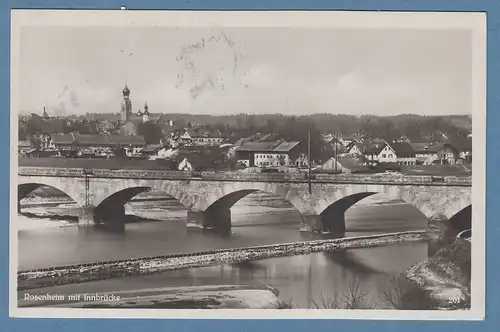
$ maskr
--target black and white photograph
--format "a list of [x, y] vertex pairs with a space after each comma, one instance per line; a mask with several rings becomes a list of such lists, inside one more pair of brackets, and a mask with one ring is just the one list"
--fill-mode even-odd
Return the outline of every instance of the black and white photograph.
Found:
[[83, 308], [91, 317], [229, 317], [308, 318], [481, 319], [485, 313], [485, 206], [486, 18], [482, 13], [268, 12], [13, 10], [12, 14], [11, 87], [11, 313], [20, 317], [81, 317]]

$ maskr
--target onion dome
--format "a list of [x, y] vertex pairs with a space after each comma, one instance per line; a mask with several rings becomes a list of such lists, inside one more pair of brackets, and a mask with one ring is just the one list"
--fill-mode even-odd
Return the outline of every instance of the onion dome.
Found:
[[123, 92], [122, 90], [124, 96], [129, 96], [130, 92], [130, 91], [127, 85], [126, 84], [123, 90]]

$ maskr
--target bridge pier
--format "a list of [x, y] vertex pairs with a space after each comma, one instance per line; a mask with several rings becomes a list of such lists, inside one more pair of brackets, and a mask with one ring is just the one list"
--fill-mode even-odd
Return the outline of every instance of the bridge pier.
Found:
[[202, 211], [194, 211], [188, 210], [187, 213], [187, 218], [186, 227], [189, 228], [204, 228], [205, 223], [204, 218], [204, 212]]
[[120, 204], [105, 204], [96, 208], [95, 218], [98, 223], [109, 224], [124, 224], [126, 216], [125, 209], [124, 205]]
[[91, 206], [84, 206], [80, 208], [79, 219], [79, 226], [92, 226], [97, 225], [102, 223], [111, 224], [123, 224], [125, 220], [125, 211], [124, 206], [115, 206], [111, 207], [107, 206], [101, 206], [97, 207]]
[[187, 222], [186, 226], [189, 228], [218, 229], [231, 229], [231, 213], [230, 209], [219, 209], [211, 207], [204, 211], [188, 211], [187, 216]]
[[341, 233], [345, 233], [345, 216], [344, 212], [336, 214], [331, 213], [324, 215], [325, 214], [315, 215], [302, 215], [301, 231], [319, 233], [324, 232]]
[[93, 226], [97, 223], [95, 219], [95, 210], [96, 210], [94, 206], [84, 206], [80, 208], [78, 223], [78, 226]]
[[302, 219], [300, 231], [306, 232], [310, 232], [319, 233], [322, 231], [322, 225], [321, 216], [319, 215], [302, 215]]

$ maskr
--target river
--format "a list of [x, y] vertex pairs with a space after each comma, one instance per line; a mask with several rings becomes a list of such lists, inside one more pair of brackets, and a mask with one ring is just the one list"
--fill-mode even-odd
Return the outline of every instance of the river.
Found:
[[[300, 232], [300, 216], [289, 203], [265, 194], [251, 194], [232, 207], [232, 228], [230, 233], [223, 234], [195, 229], [186, 229], [185, 224], [186, 213], [176, 201], [163, 199], [132, 202], [126, 205], [126, 214], [138, 216], [138, 220], [126, 223], [124, 229], [114, 230], [74, 227], [70, 216], [76, 216], [77, 211], [72, 204], [24, 207], [16, 222], [19, 226], [18, 237], [18, 263], [21, 270], [95, 261], [112, 260], [237, 247], [282, 243], [345, 236], [354, 236], [422, 229], [427, 227], [428, 221], [420, 212], [410, 206], [396, 202], [387, 202], [387, 198], [377, 195], [364, 199], [346, 212], [346, 232], [342, 234], [313, 234]], [[304, 255], [266, 259], [234, 265], [224, 265], [187, 269], [137, 277], [129, 277], [79, 284], [51, 287], [49, 291], [58, 293], [97, 292], [158, 287], [237, 284], [267, 284], [277, 289], [282, 300], [298, 308], [330, 307], [339, 306], [333, 300], [337, 295], [354, 292], [359, 299], [360, 306], [380, 309], [389, 306], [383, 295], [391, 286], [392, 279], [412, 265], [427, 258], [429, 254], [429, 243], [418, 242]], [[42, 293], [49, 289], [38, 289]]]

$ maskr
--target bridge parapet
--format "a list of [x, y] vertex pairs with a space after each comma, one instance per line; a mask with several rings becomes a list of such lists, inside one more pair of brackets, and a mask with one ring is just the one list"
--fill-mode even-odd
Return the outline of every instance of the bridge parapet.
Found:
[[23, 176], [36, 176], [69, 177], [81, 177], [85, 176], [84, 169], [80, 168], [60, 168], [38, 167], [18, 167], [18, 175]]
[[472, 182], [470, 176], [440, 176], [418, 175], [404, 175], [398, 174], [384, 173], [382, 174], [315, 174], [314, 181], [321, 182], [356, 183], [378, 183], [385, 184], [418, 185], [430, 185], [471, 186]]
[[[134, 179], [154, 179], [187, 180], [193, 179], [211, 181], [230, 181], [253, 182], [297, 182], [302, 183], [308, 181], [306, 173], [253, 173], [231, 172], [200, 172], [184, 171], [162, 170], [138, 170], [104, 169], [62, 168], [40, 167], [19, 167], [18, 174], [22, 176], [79, 177], [113, 178]], [[472, 180], [470, 176], [465, 177], [453, 176], [417, 176], [413, 175], [409, 176], [388, 173], [382, 174], [330, 174], [314, 173], [312, 177], [311, 181], [315, 183], [350, 183], [367, 184], [372, 183], [381, 184], [404, 185], [458, 186], [472, 186]]]
[[186, 180], [190, 179], [194, 177], [193, 173], [189, 171], [175, 171], [167, 170], [163, 171], [155, 170], [121, 170], [99, 169], [92, 169], [92, 177], [117, 178], [130, 178], [153, 179], [167, 179]]

